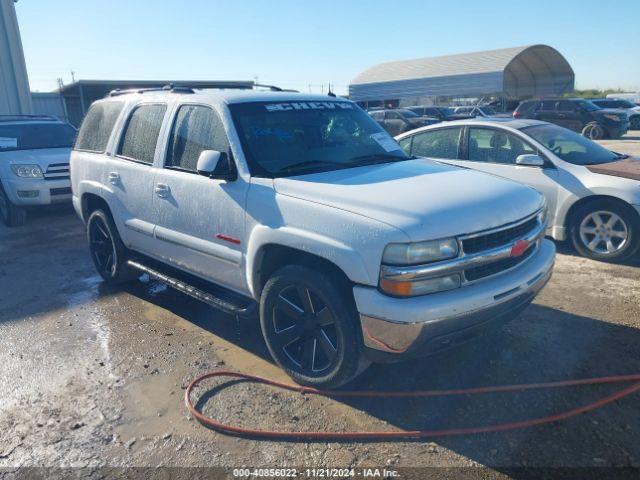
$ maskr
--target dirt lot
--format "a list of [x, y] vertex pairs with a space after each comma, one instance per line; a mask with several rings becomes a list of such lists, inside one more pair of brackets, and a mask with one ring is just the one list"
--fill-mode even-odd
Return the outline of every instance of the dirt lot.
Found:
[[[0, 432], [0, 467], [35, 466], [95, 467], [147, 466], [364, 467], [455, 467], [486, 466], [496, 473], [513, 475], [513, 467], [640, 467], [640, 393], [598, 410], [552, 425], [514, 431], [420, 441], [331, 443], [274, 442], [234, 438], [205, 429], [188, 416], [183, 404], [184, 386], [195, 376], [215, 369], [229, 369], [287, 380], [271, 362], [255, 321], [240, 323], [159, 284], [139, 281], [121, 290], [105, 286], [94, 271], [85, 244], [83, 226], [70, 208], [55, 208], [32, 215], [27, 226], [10, 230], [0, 225]], [[570, 249], [560, 244], [555, 275], [533, 304], [499, 334], [432, 357], [401, 364], [372, 366], [352, 387], [363, 389], [441, 389], [545, 381], [640, 372], [640, 261], [617, 266], [577, 258]], [[566, 390], [422, 400], [360, 400], [338, 401], [292, 395], [241, 382], [221, 392], [215, 401], [204, 399], [204, 411], [228, 421], [267, 428], [347, 430], [376, 428], [384, 430], [481, 425], [545, 415], [590, 402], [614, 390], [615, 386], [573, 388]], [[640, 149], [639, 134], [627, 141], [618, 150]]]

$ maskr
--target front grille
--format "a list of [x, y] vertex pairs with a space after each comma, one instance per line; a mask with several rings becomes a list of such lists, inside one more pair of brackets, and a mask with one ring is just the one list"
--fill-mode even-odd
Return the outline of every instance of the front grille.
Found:
[[464, 270], [466, 280], [470, 282], [484, 278], [504, 271], [514, 267], [529, 257], [535, 250], [535, 243], [519, 257], [512, 257], [494, 262], [489, 264]]
[[523, 237], [538, 225], [538, 220], [536, 216], [521, 224], [508, 228], [494, 232], [465, 239], [462, 242], [462, 247], [465, 254], [471, 254], [503, 246]]
[[51, 196], [64, 195], [71, 195], [72, 191], [70, 187], [64, 187], [62, 188], [56, 188], [50, 189], [50, 194]]
[[47, 169], [44, 175], [45, 180], [57, 180], [68, 179], [70, 178], [69, 171], [69, 163], [58, 163], [56, 164], [50, 164]]

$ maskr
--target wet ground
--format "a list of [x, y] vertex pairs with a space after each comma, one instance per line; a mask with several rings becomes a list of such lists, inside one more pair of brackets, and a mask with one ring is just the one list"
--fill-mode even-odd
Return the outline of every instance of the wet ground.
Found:
[[[124, 288], [109, 288], [100, 281], [89, 258], [82, 225], [70, 208], [53, 208], [31, 215], [28, 226], [12, 229], [0, 226], [0, 427], [0, 467], [35, 466], [170, 466], [436, 467], [485, 466], [504, 474], [514, 467], [640, 467], [640, 392], [598, 410], [557, 423], [523, 430], [414, 441], [325, 443], [279, 442], [235, 438], [206, 429], [188, 416], [183, 403], [184, 386], [203, 372], [230, 369], [287, 381], [270, 360], [256, 321], [238, 321], [157, 283], [138, 281]], [[372, 365], [351, 388], [392, 390], [445, 389], [558, 380], [640, 372], [640, 259], [628, 265], [611, 265], [578, 258], [568, 247], [561, 245], [553, 278], [534, 303], [521, 316], [497, 334], [433, 357], [392, 365]], [[421, 400], [384, 399], [339, 401], [289, 394], [246, 383], [235, 383], [212, 399], [205, 396], [201, 405], [206, 413], [244, 426], [304, 430], [420, 429], [483, 425], [546, 415], [591, 402], [620, 386], [582, 387], [565, 390]]]

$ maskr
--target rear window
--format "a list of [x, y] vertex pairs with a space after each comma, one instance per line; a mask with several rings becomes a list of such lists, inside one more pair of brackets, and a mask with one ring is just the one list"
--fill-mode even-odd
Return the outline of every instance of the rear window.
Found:
[[47, 124], [43, 123], [23, 123], [25, 124], [0, 125], [0, 152], [22, 150], [27, 150], [53, 148], [70, 148], [73, 144], [76, 130], [68, 124], [56, 123]]
[[79, 150], [100, 153], [105, 151], [110, 136], [116, 121], [124, 105], [124, 102], [100, 102], [92, 105], [85, 117], [78, 133], [74, 149]]
[[117, 154], [128, 159], [134, 160], [145, 163], [152, 164], [154, 159], [155, 152], [161, 126], [167, 107], [162, 104], [149, 104], [136, 107], [129, 118]]

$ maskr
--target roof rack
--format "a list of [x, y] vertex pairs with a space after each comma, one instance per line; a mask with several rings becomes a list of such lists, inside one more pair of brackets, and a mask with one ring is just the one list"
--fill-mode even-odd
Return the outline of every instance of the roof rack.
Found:
[[26, 120], [37, 120], [35, 119], [46, 120], [59, 121], [59, 118], [51, 115], [43, 115], [28, 114], [24, 115], [0, 115], [0, 122], [8, 122]]
[[[196, 84], [184, 85], [168, 84], [161, 87], [135, 88], [121, 89], [117, 88], [109, 92], [108, 96], [111, 97], [134, 93], [142, 94], [148, 92], [155, 92], [162, 91], [176, 93], [195, 93], [193, 89], [214, 89], [217, 87], [213, 87], [209, 84], [204, 83], [201, 85]], [[258, 87], [267, 88], [271, 91], [278, 92], [297, 92], [297, 90], [283, 89], [278, 86], [254, 83], [253, 88]], [[216, 88], [233, 88], [231, 87], [221, 86]]]

